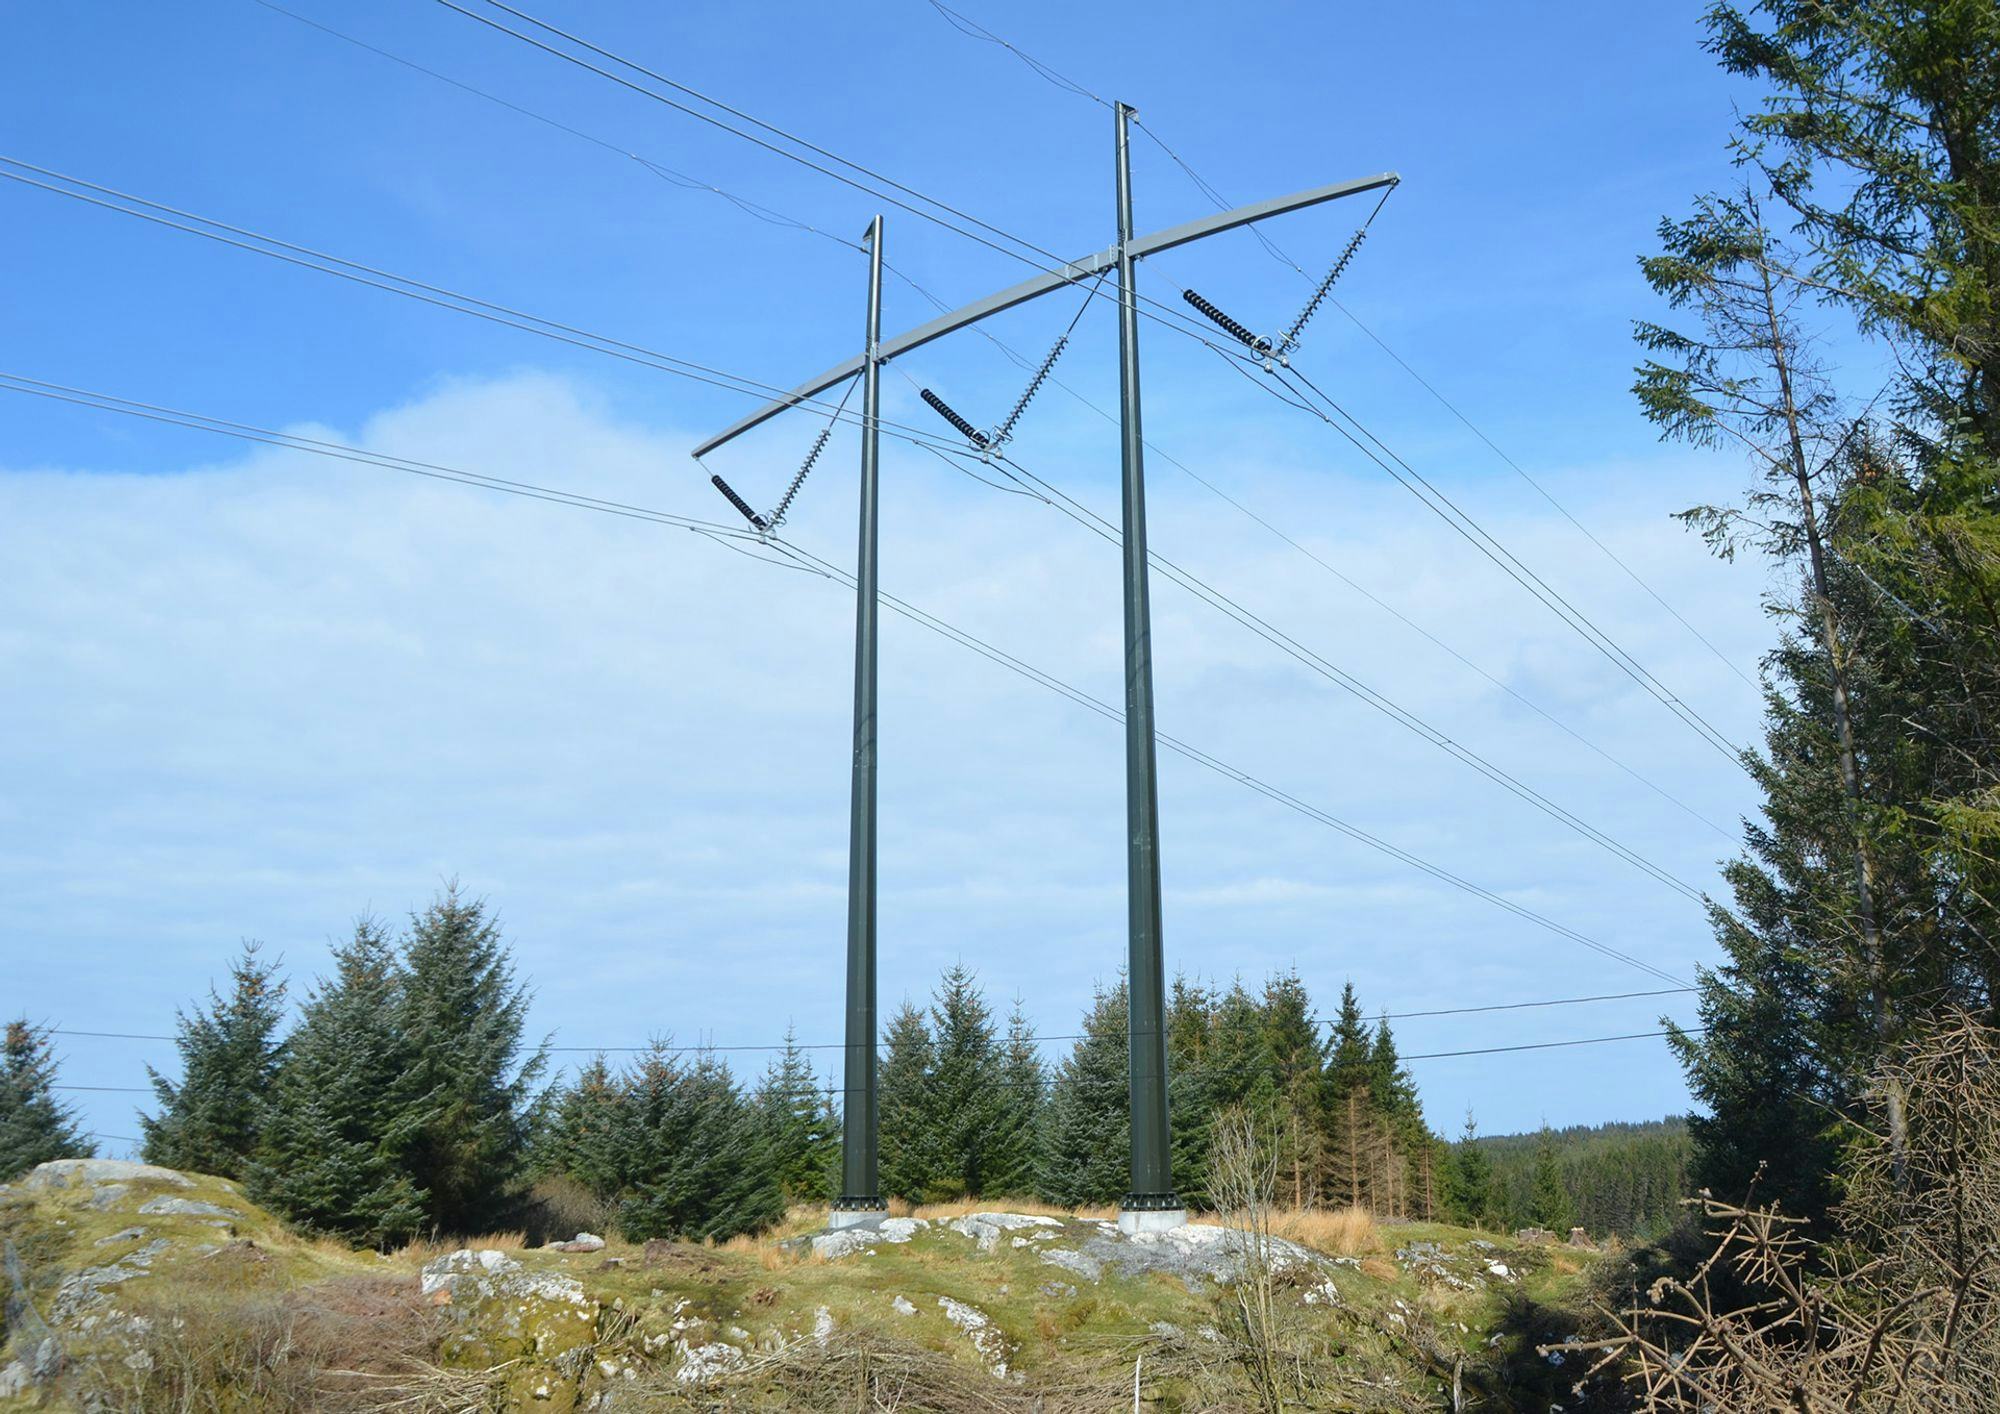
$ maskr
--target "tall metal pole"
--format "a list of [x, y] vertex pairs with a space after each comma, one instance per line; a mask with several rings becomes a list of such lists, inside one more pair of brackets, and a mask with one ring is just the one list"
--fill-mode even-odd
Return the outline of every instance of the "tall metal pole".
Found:
[[869, 281], [862, 375], [863, 396], [852, 767], [849, 866], [842, 1172], [842, 1191], [832, 1207], [833, 1227], [878, 1221], [887, 1212], [878, 1177], [877, 1007], [877, 768], [877, 694], [879, 394], [883, 220], [878, 214], [868, 227]]
[[1131, 1190], [1121, 1208], [1119, 1223], [1127, 1231], [1156, 1230], [1186, 1222], [1186, 1213], [1172, 1185], [1158, 839], [1158, 809], [1136, 290], [1134, 281], [1133, 220], [1129, 154], [1129, 120], [1135, 111], [1121, 102], [1115, 106], [1117, 233], [1122, 468], [1127, 821], [1128, 825], [1128, 1008]]

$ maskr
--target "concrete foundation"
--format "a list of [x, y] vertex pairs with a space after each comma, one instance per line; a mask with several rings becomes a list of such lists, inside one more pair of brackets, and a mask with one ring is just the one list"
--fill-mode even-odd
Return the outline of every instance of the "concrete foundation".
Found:
[[829, 1231], [860, 1227], [879, 1227], [888, 1217], [887, 1209], [843, 1209], [835, 1208], [830, 1210], [827, 1225]]
[[1128, 1236], [1146, 1233], [1157, 1233], [1188, 1225], [1188, 1215], [1185, 1208], [1165, 1210], [1135, 1209], [1120, 1209], [1116, 1223], [1120, 1231]]

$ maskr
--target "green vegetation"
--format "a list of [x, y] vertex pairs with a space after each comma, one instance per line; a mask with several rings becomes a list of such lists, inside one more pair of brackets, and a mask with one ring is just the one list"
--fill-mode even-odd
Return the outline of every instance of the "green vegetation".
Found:
[[[765, 1237], [712, 1245], [618, 1240], [590, 1254], [526, 1248], [506, 1233], [476, 1242], [485, 1257], [424, 1243], [377, 1255], [299, 1236], [226, 1180], [122, 1167], [53, 1176], [0, 1197], [0, 1237], [18, 1253], [33, 1342], [0, 1329], [0, 1368], [53, 1337], [62, 1355], [56, 1373], [23, 1403], [0, 1396], [0, 1408], [418, 1410], [586, 1407], [604, 1389], [632, 1409], [824, 1409], [873, 1386], [882, 1402], [935, 1410], [1096, 1410], [1130, 1399], [1137, 1355], [1147, 1397], [1166, 1409], [1253, 1407], [1255, 1398], [1225, 1325], [1234, 1287], [1136, 1248], [1139, 1263], [1083, 1273], [1107, 1240], [1098, 1221], [1045, 1210], [993, 1224], [968, 1203], [924, 1209], [898, 1233], [847, 1249], [815, 1250], [816, 1211], [800, 1210]], [[1525, 1247], [1440, 1224], [1373, 1225], [1279, 1214], [1279, 1231], [1309, 1265], [1275, 1272], [1273, 1291], [1309, 1333], [1316, 1378], [1341, 1392], [1338, 1407], [1397, 1411], [1436, 1407], [1454, 1375], [1483, 1398], [1543, 1402], [1558, 1392], [1556, 1372], [1532, 1353], [1532, 1342], [1566, 1331], [1555, 1309], [1586, 1291], [1598, 1258], [1566, 1249]]]
[[207, 1007], [178, 1015], [177, 1024], [182, 1077], [178, 1085], [148, 1067], [161, 1112], [141, 1119], [144, 1150], [150, 1163], [236, 1178], [243, 1177], [257, 1142], [262, 1104], [277, 1072], [277, 1029], [283, 1015], [286, 989], [273, 966], [262, 961], [259, 944], [248, 942], [231, 967], [232, 985], [227, 998], [211, 990]]
[[87, 1135], [80, 1130], [73, 1107], [59, 1100], [52, 1089], [57, 1069], [48, 1033], [21, 1019], [7, 1023], [0, 1041], [0, 1182], [7, 1182], [40, 1163], [59, 1158], [87, 1156], [95, 1151]]
[[[1674, 1117], [1662, 1121], [1575, 1126], [1529, 1134], [1463, 1139], [1452, 1146], [1455, 1198], [1462, 1210], [1494, 1227], [1509, 1230], [1536, 1224], [1563, 1233], [1574, 1223], [1599, 1238], [1616, 1235], [1656, 1238], [1680, 1220], [1688, 1196], [1692, 1143], [1686, 1118]], [[1481, 1205], [1475, 1210], [1469, 1206], [1475, 1193]]]

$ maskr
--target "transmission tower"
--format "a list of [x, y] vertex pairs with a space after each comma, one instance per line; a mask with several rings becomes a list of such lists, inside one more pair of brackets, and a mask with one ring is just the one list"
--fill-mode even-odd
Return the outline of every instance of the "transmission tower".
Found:
[[[880, 365], [1007, 309], [1112, 272], [1117, 273], [1121, 410], [1128, 901], [1128, 1018], [1131, 1131], [1130, 1187], [1118, 1223], [1127, 1232], [1158, 1230], [1186, 1222], [1185, 1208], [1172, 1183], [1153, 689], [1135, 266], [1142, 258], [1285, 213], [1397, 184], [1393, 172], [1322, 186], [1204, 217], [1145, 236], [1134, 236], [1129, 134], [1136, 109], [1114, 104], [1116, 243], [1107, 250], [1022, 281], [890, 339], [879, 339], [881, 218], [870, 227], [870, 324], [863, 351], [754, 411], [694, 450], [698, 460], [751, 429], [859, 374], [864, 388], [860, 563], [858, 567], [854, 795], [851, 829], [843, 1193], [833, 1211], [836, 1226], [869, 1220], [883, 1211], [876, 1171], [874, 710], [876, 589], [876, 471], [879, 436], [878, 380]], [[1273, 340], [1254, 337], [1202, 300], [1189, 301], [1260, 356], [1283, 357]], [[979, 430], [926, 391], [925, 399], [982, 453], [1006, 439]], [[717, 477], [717, 485], [760, 532], [773, 528]], [[1010, 436], [1027, 394], [1003, 426]], [[1282, 342], [1291, 344], [1311, 305]], [[1048, 372], [1045, 362], [1028, 395]]]

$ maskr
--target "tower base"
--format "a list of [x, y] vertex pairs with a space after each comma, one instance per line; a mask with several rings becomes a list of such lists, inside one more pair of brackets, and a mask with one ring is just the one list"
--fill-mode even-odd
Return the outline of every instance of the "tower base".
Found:
[[828, 1230], [879, 1226], [888, 1216], [886, 1199], [878, 1197], [855, 1197], [844, 1195], [835, 1201], [829, 1211]]
[[1117, 1223], [1120, 1232], [1128, 1236], [1172, 1230], [1188, 1223], [1188, 1213], [1177, 1193], [1128, 1195], [1118, 1214]]

